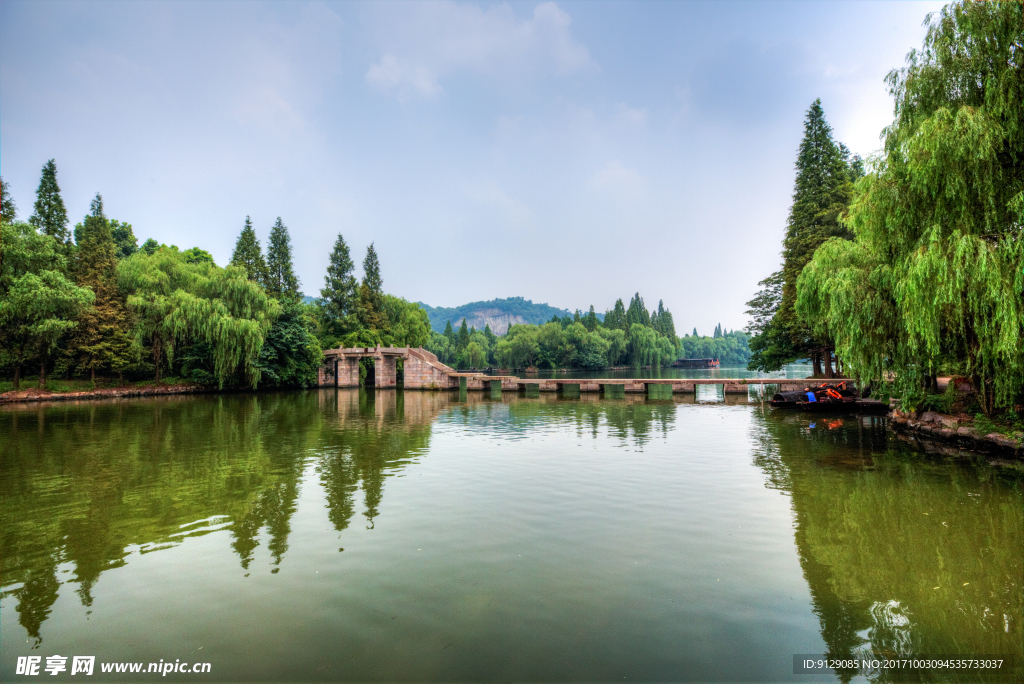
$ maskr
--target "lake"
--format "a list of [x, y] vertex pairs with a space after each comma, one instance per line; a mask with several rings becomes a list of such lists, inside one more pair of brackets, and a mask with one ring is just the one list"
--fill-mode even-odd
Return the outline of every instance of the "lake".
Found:
[[[332, 390], [182, 396], [108, 402], [0, 407], [0, 681], [40, 680], [15, 673], [17, 657], [95, 655], [97, 680], [227, 681], [851, 681], [852, 672], [793, 675], [794, 654], [844, 655], [864, 651], [928, 654], [1004, 654], [1020, 658], [1024, 633], [1024, 472], [1018, 463], [927, 455], [895, 437], [882, 417], [827, 417], [772, 410], [742, 396], [716, 396], [714, 389], [655, 402], [637, 394], [618, 399], [481, 393]], [[101, 663], [160, 662], [210, 662], [210, 674], [100, 674]], [[934, 680], [976, 681], [977, 673], [954, 672]]]

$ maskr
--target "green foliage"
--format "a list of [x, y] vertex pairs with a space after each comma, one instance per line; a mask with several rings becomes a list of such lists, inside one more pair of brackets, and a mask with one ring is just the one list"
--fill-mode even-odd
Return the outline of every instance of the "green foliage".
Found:
[[204, 342], [212, 347], [213, 373], [221, 387], [240, 369], [250, 387], [257, 387], [262, 369], [258, 362], [264, 341], [273, 323], [281, 313], [281, 306], [270, 298], [260, 286], [248, 280], [246, 272], [238, 267], [220, 268], [208, 263], [189, 264], [182, 253], [170, 248], [163, 248], [150, 255], [142, 251], [121, 262], [118, 268], [119, 281], [124, 290], [130, 293], [128, 303], [136, 317], [136, 344], [140, 347], [145, 343], [150, 344], [158, 381], [164, 359], [173, 360], [174, 345]]
[[598, 319], [593, 305], [590, 305], [589, 311], [583, 319], [583, 323], [588, 331], [592, 332], [600, 325], [600, 321]]
[[[677, 336], [675, 331], [674, 322], [671, 312], [665, 307], [662, 300], [659, 300], [658, 309], [651, 317], [651, 326], [656, 331], [670, 340], [676, 340]], [[591, 306], [591, 312], [594, 310]]]
[[372, 293], [379, 295], [383, 293], [379, 261], [372, 241], [368, 248], [363, 263], [364, 274], [362, 283], [367, 286]]
[[260, 351], [256, 365], [260, 376], [259, 385], [267, 387], [310, 387], [316, 385], [318, 369], [323, 360], [323, 352], [315, 334], [316, 326], [316, 310], [314, 306], [301, 304], [293, 301], [284, 303], [280, 314], [267, 334]]
[[132, 255], [139, 249], [136, 236], [134, 234], [132, 225], [128, 223], [122, 223], [116, 220], [109, 220], [112, 238], [115, 244], [115, 255], [117, 259], [122, 259]]
[[324, 286], [320, 291], [320, 302], [323, 312], [322, 317], [329, 332], [338, 338], [352, 331], [357, 323], [356, 317], [359, 299], [359, 285], [353, 274], [354, 266], [348, 247], [344, 240], [343, 236], [339, 234], [331, 253]]
[[279, 216], [271, 230], [268, 242], [267, 261], [267, 277], [264, 287], [270, 296], [280, 301], [285, 302], [297, 301], [300, 297], [298, 280], [294, 273], [290, 237], [287, 229]]
[[753, 343], [748, 334], [741, 331], [723, 332], [721, 337], [710, 337], [686, 336], [680, 339], [680, 346], [678, 358], [717, 358], [723, 366], [743, 366], [748, 364], [753, 365], [752, 356]]
[[384, 307], [388, 323], [388, 330], [385, 336], [385, 343], [393, 346], [404, 347], [420, 347], [426, 345], [431, 339], [431, 334], [429, 319], [426, 312], [418, 304], [409, 302], [401, 298], [384, 294], [383, 299]]
[[215, 265], [214, 259], [209, 252], [198, 247], [194, 247], [183, 251], [182, 254], [188, 264], [204, 264]]
[[268, 282], [267, 264], [264, 258], [260, 244], [253, 229], [250, 217], [246, 216], [245, 223], [236, 243], [230, 264], [234, 266], [242, 267], [245, 271], [249, 280], [264, 285]]
[[644, 304], [643, 300], [637, 292], [631, 300], [628, 308], [626, 312], [625, 320], [626, 330], [632, 330], [632, 325], [639, 324], [645, 327], [650, 327], [651, 324], [650, 315]]
[[148, 238], [139, 249], [149, 255], [153, 254], [162, 246], [156, 240], [152, 238]]
[[815, 100], [809, 109], [804, 124], [804, 135], [798, 153], [796, 165], [797, 172], [792, 203], [784, 240], [782, 269], [760, 283], [763, 289], [748, 304], [755, 321], [751, 329], [755, 336], [750, 345], [755, 354], [750, 362], [751, 369], [773, 371], [799, 358], [804, 358], [832, 344], [828, 329], [813, 328], [798, 317], [795, 306], [797, 281], [802, 270], [822, 243], [831, 238], [849, 239], [852, 235], [840, 219], [852, 196], [854, 179], [862, 172], [863, 165], [859, 158], [850, 159], [845, 146], [833, 142], [831, 128], [825, 120], [820, 100]]
[[66, 358], [81, 372], [87, 370], [93, 377], [100, 369], [108, 369], [121, 374], [137, 359], [137, 350], [133, 346], [130, 332], [132, 325], [117, 279], [117, 256], [110, 223], [104, 213], [102, 198], [98, 193], [91, 203], [91, 212], [76, 229], [77, 246], [73, 271], [77, 285], [91, 289], [96, 296], [92, 306], [81, 313], [67, 347]]
[[63, 201], [60, 195], [60, 190], [56, 176], [57, 171], [54, 160], [50, 159], [42, 168], [40, 183], [37, 190], [37, 197], [34, 207], [34, 212], [29, 219], [29, 223], [36, 227], [41, 233], [53, 237], [62, 243], [66, 244], [70, 242], [70, 236], [67, 229], [68, 221], [67, 212]]
[[835, 338], [837, 351], [861, 378], [878, 379], [895, 372], [897, 392], [906, 406], [919, 400], [924, 378], [940, 371], [972, 377], [985, 413], [1020, 402], [1024, 393], [1024, 75], [1024, 5], [1009, 3], [953, 3], [929, 18], [923, 50], [909, 53], [906, 67], [889, 73], [887, 81], [896, 102], [894, 123], [885, 130], [884, 155], [875, 161], [873, 172], [859, 181], [849, 220], [856, 241], [826, 243], [800, 277], [798, 305], [801, 315]]
[[621, 298], [616, 301], [612, 310], [605, 313], [604, 326], [613, 329], [619, 329], [625, 331], [627, 327], [626, 320], [626, 312]]
[[13, 224], [17, 219], [17, 209], [9, 191], [9, 184], [0, 177], [0, 222]]
[[20, 370], [23, 365], [36, 359], [40, 364], [40, 386], [45, 386], [45, 363], [62, 338], [75, 328], [78, 316], [93, 303], [95, 296], [89, 288], [78, 287], [63, 275], [66, 268], [61, 244], [53, 237], [37, 233], [34, 227], [26, 223], [0, 225], [0, 363], [13, 366], [15, 390], [19, 387]]
[[420, 306], [427, 310], [433, 331], [442, 332], [447, 324], [456, 324], [464, 318], [473, 319], [481, 312], [497, 312], [507, 315], [514, 320], [519, 319], [528, 324], [539, 324], [550, 320], [552, 316], [562, 317], [570, 312], [552, 307], [547, 304], [536, 304], [521, 297], [474, 302], [453, 308], [431, 307], [421, 302]]

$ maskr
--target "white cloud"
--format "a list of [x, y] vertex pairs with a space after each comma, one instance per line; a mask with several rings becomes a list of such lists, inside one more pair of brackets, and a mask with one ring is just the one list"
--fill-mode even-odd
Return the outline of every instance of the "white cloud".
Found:
[[389, 16], [382, 30], [383, 55], [365, 74], [366, 82], [379, 90], [404, 96], [413, 95], [432, 97], [441, 92], [440, 79], [461, 72], [474, 73], [491, 77], [543, 74], [564, 77], [594, 66], [588, 50], [570, 34], [571, 17], [551, 1], [537, 5], [530, 19], [518, 20], [508, 5], [497, 5], [484, 10], [474, 5], [461, 5], [454, 2], [404, 4], [398, 16]]
[[647, 121], [647, 110], [643, 109], [634, 109], [629, 107], [623, 103], [619, 103], [616, 108], [616, 115], [618, 119], [628, 124], [636, 126], [643, 126]]
[[635, 201], [643, 198], [648, 194], [649, 184], [648, 179], [633, 169], [627, 167], [618, 161], [610, 161], [595, 172], [591, 179], [590, 186], [592, 190], [605, 195], [609, 195], [621, 201]]
[[392, 54], [386, 54], [381, 58], [380, 62], [370, 67], [365, 76], [368, 83], [384, 91], [396, 89], [401, 93], [412, 91], [426, 97], [433, 97], [442, 91], [436, 75], [431, 70], [424, 66], [401, 62]]

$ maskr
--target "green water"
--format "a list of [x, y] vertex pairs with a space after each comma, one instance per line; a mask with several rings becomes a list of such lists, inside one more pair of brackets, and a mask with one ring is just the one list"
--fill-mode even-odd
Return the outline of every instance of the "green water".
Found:
[[[1021, 654], [1024, 583], [1024, 475], [1017, 465], [927, 456], [894, 439], [880, 417], [813, 419], [763, 408], [744, 397], [677, 396], [668, 399], [504, 395], [384, 391], [328, 390], [0, 407], [0, 681], [81, 680], [83, 675], [15, 675], [17, 656], [94, 655], [99, 662], [211, 662], [211, 675], [168, 674], [170, 681], [818, 681], [819, 677], [793, 674], [793, 655], [875, 649], [924, 654]], [[101, 675], [94, 680], [162, 680], [158, 675]], [[956, 673], [935, 680], [976, 681], [976, 675]]]

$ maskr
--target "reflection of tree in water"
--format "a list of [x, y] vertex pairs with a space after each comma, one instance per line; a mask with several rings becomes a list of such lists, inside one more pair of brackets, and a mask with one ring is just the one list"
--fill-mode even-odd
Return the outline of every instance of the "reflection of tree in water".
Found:
[[[910, 450], [888, 436], [882, 419], [845, 418], [842, 425], [776, 411], [755, 415], [752, 435], [759, 444], [754, 462], [768, 475], [768, 486], [791, 493], [795, 517], [795, 541], [824, 640], [832, 656], [842, 658], [859, 651], [908, 654], [1021, 654], [1024, 584], [1024, 510], [1020, 472], [991, 466], [984, 460], [943, 460]], [[975, 674], [946, 672], [939, 679], [958, 681], [976, 679]], [[883, 672], [870, 678], [887, 682], [893, 675]], [[850, 681], [853, 672], [840, 672], [841, 680]]]
[[39, 646], [40, 629], [58, 595], [57, 565], [68, 562], [74, 565], [72, 580], [84, 606], [92, 605], [92, 588], [104, 571], [123, 566], [135, 546], [140, 554], [176, 545], [186, 537], [204, 535], [227, 522], [244, 568], [251, 562], [261, 528], [265, 528], [270, 539], [268, 549], [276, 566], [287, 549], [290, 516], [294, 512], [304, 453], [317, 445], [322, 421], [314, 392], [208, 397], [179, 397], [139, 402], [47, 406], [32, 411], [18, 406], [0, 413], [0, 518], [0, 567], [7, 596], [15, 596], [20, 622]]
[[407, 416], [405, 393], [393, 391], [350, 391], [324, 393], [327, 403], [325, 411], [339, 428], [326, 439], [318, 457], [317, 470], [327, 499], [328, 515], [336, 530], [341, 531], [347, 528], [355, 509], [354, 498], [358, 489], [362, 489], [365, 508], [364, 515], [372, 528], [383, 494], [383, 479], [427, 450], [431, 433], [431, 425], [447, 394], [417, 393], [412, 401], [412, 409]]
[[470, 393], [466, 402], [455, 405], [443, 415], [439, 422], [467, 425], [472, 424], [477, 432], [490, 426], [505, 439], [527, 439], [539, 432], [573, 430], [578, 437], [588, 434], [595, 439], [602, 437], [602, 425], [611, 437], [642, 447], [657, 435], [664, 437], [674, 428], [677, 407], [670, 401], [649, 401], [642, 395], [629, 395], [624, 399], [605, 399], [596, 394], [584, 394], [578, 399], [565, 399], [553, 393], [543, 394], [538, 398], [526, 398], [509, 393], [503, 396], [501, 401], [487, 401], [480, 393]]

